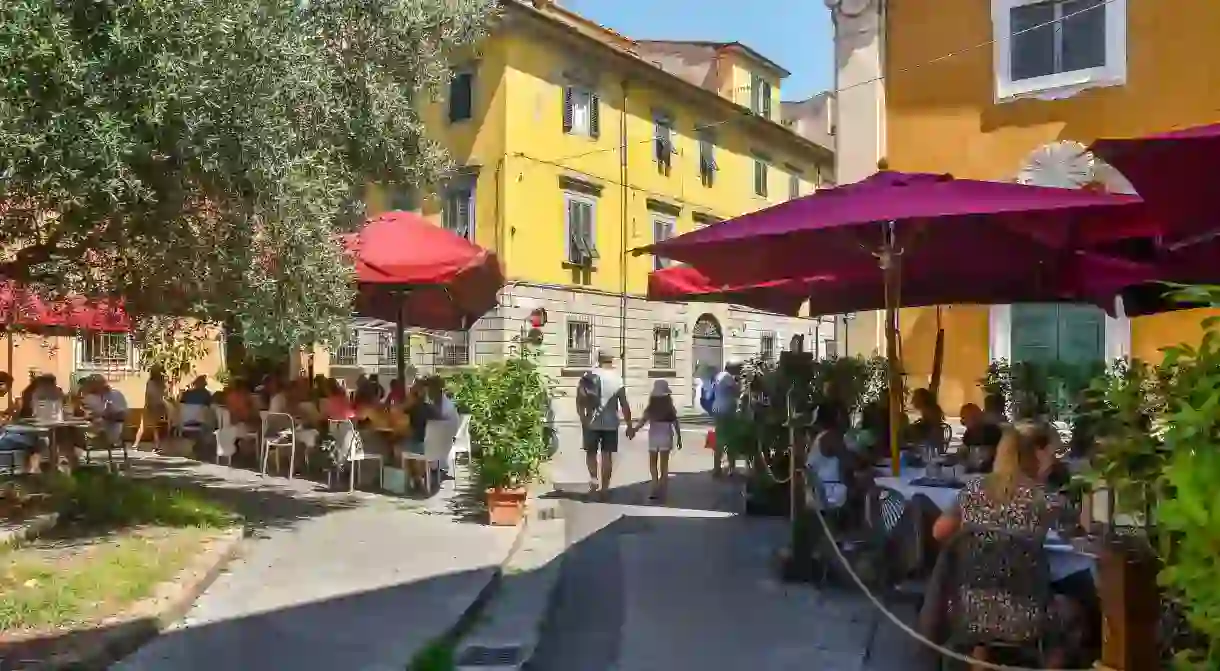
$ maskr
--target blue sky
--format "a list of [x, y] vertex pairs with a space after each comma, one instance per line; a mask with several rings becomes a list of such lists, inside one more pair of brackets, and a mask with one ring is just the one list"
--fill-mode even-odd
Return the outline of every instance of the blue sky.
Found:
[[632, 38], [725, 41], [736, 41], [744, 43], [792, 72], [783, 84], [782, 95], [785, 100], [801, 99], [830, 88], [833, 83], [832, 31], [829, 12], [820, 0], [559, 0], [560, 4]]

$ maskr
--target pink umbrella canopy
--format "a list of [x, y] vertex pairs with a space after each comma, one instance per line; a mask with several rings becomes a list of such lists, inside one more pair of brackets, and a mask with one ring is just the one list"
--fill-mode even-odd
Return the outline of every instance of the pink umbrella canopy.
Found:
[[1183, 245], [1200, 238], [1208, 239], [1220, 235], [1220, 201], [1215, 197], [1220, 181], [1215, 172], [1216, 163], [1220, 158], [1220, 123], [1142, 137], [1100, 139], [1089, 148], [1097, 156], [1119, 170], [1146, 202], [1151, 210], [1164, 220], [1167, 229], [1161, 236], [1161, 242], [1168, 246]]
[[955, 179], [949, 175], [886, 172], [853, 184], [825, 190], [637, 250], [692, 264], [718, 281], [746, 284], [818, 274], [859, 276], [878, 267], [877, 253], [892, 222], [895, 248], [901, 252], [903, 279], [952, 272], [956, 278], [994, 273], [1007, 278], [1041, 264], [1048, 266], [1064, 263], [1075, 251], [1117, 240], [1156, 235], [1162, 230], [1138, 197], [995, 182]]

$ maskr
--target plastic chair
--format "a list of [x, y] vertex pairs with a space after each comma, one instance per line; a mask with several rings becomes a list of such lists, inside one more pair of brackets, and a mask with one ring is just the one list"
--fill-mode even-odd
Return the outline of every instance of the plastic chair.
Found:
[[[425, 431], [424, 450], [423, 454], [418, 454], [403, 450], [401, 454], [402, 467], [405, 471], [407, 461], [423, 461], [427, 466], [425, 477], [425, 484], [429, 491], [433, 490], [431, 463], [439, 464], [448, 458], [453, 446], [461, 421], [457, 420], [432, 420], [427, 422]], [[439, 476], [435, 486], [439, 487]]]
[[288, 480], [293, 478], [295, 467], [295, 449], [296, 443], [295, 422], [291, 415], [284, 413], [274, 413], [267, 411], [260, 411], [262, 426], [260, 442], [260, 472], [265, 475], [267, 471], [267, 464], [269, 456], [273, 450], [276, 454], [276, 471], [280, 472], [280, 452], [286, 448], [290, 453]]
[[[356, 482], [359, 478], [359, 467], [361, 462], [367, 460], [374, 460], [378, 462], [378, 489], [383, 487], [383, 470], [382, 466], [383, 458], [380, 454], [365, 452], [362, 439], [353, 422], [349, 420], [328, 420], [330, 436], [335, 440], [336, 452], [334, 456], [335, 466], [333, 473], [340, 473], [344, 464], [349, 465], [349, 492], [354, 491]], [[333, 486], [328, 475], [328, 485]]]
[[237, 449], [237, 443], [243, 439], [257, 441], [259, 437], [258, 434], [232, 422], [231, 413], [225, 406], [217, 405], [212, 408], [217, 421], [217, 427], [214, 433], [216, 440], [216, 463], [220, 463], [220, 458], [226, 455], [229, 459], [229, 465], [232, 466], [232, 459]]
[[[467, 414], [461, 414], [460, 421], [448, 457], [448, 471], [455, 480], [457, 479], [457, 460], [458, 456], [464, 454], [469, 462], [471, 454], [470, 433], [470, 427], [471, 415]], [[468, 466], [468, 478], [470, 468]]]

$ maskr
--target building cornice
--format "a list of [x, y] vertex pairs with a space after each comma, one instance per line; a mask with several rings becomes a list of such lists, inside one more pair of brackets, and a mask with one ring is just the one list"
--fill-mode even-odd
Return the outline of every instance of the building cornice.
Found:
[[[571, 47], [582, 50], [591, 57], [600, 59], [626, 75], [625, 85], [635, 80], [649, 83], [684, 100], [692, 107], [702, 110], [712, 110], [728, 120], [722, 123], [739, 124], [771, 147], [781, 147], [785, 153], [814, 162], [834, 162], [833, 151], [796, 133], [775, 120], [766, 119], [715, 92], [671, 74], [636, 54], [595, 37], [579, 27], [542, 9], [513, 0], [501, 0], [505, 9], [504, 20], [509, 28], [521, 27], [538, 31], [545, 38], [563, 40]], [[711, 121], [710, 126], [722, 125]]]

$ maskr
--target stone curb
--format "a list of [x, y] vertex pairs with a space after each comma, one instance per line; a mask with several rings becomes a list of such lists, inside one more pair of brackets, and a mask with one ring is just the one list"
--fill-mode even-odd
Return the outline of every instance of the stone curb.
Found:
[[[533, 574], [535, 582], [520, 589], [529, 589], [528, 593], [499, 592], [493, 598], [491, 617], [473, 632], [455, 652], [455, 671], [515, 671], [528, 667], [537, 649], [545, 623], [554, 606], [562, 573], [562, 566], [566, 550], [566, 524], [557, 501], [538, 499], [536, 508], [531, 511], [530, 522], [534, 531], [522, 534], [523, 540], [519, 551], [510, 556], [504, 570], [511, 575], [518, 572]], [[523, 622], [523, 630], [508, 634], [497, 633], [494, 610], [497, 604], [502, 606], [515, 597], [524, 607], [501, 615], [513, 622]], [[513, 660], [507, 663], [490, 663], [486, 660], [479, 664], [459, 664], [464, 654], [473, 653], [479, 648], [505, 650]], [[558, 535], [558, 548], [547, 546], [547, 539], [553, 540]], [[535, 550], [542, 554], [534, 556]]]
[[15, 546], [32, 539], [55, 526], [58, 520], [58, 513], [44, 513], [24, 522], [17, 528], [0, 531], [0, 549]]
[[[207, 542], [208, 546], [171, 580], [158, 586], [153, 595], [137, 602], [123, 614], [99, 623], [99, 627], [109, 627], [81, 649], [54, 656], [35, 668], [51, 670], [62, 669], [76, 671], [101, 671], [130, 654], [182, 618], [198, 598], [215, 580], [231, 560], [235, 558], [248, 530], [240, 527], [222, 532]], [[8, 638], [0, 642], [3, 647], [20, 646], [23, 642], [35, 638], [37, 633], [24, 636]]]

